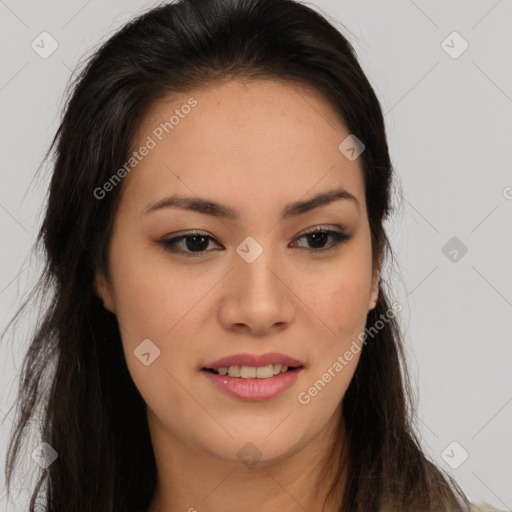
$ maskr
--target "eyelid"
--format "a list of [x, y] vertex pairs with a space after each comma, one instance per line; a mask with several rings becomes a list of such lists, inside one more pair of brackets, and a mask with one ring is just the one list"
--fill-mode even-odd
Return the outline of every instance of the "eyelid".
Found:
[[[334, 227], [340, 232], [349, 235], [349, 233], [340, 225], [325, 225], [321, 224], [312, 226], [303, 230], [296, 235], [295, 235], [294, 239], [301, 237], [305, 235], [313, 233], [317, 231], [332, 231]], [[172, 233], [172, 238], [167, 238], [167, 240], [171, 240], [175, 238], [198, 235], [208, 237], [216, 241], [216, 238], [209, 233], [208, 232], [196, 229], [187, 231]]]
[[340, 232], [347, 234], [346, 230], [339, 225], [325, 225], [321, 224], [319, 225], [315, 225], [309, 228], [306, 228], [295, 236], [295, 239], [303, 236], [309, 234], [313, 233], [317, 231], [331, 231], [336, 230], [332, 228], [336, 228]]

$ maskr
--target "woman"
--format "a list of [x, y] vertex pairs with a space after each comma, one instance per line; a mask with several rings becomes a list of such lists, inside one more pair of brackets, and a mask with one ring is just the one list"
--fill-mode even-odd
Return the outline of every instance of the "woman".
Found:
[[19, 418], [9, 447], [7, 478], [11, 479], [24, 433], [42, 403], [42, 443], [32, 456], [44, 469], [32, 496], [30, 511], [41, 494], [47, 511], [230, 511], [244, 507], [256, 511], [468, 511], [471, 505], [455, 482], [426, 458], [412, 429], [413, 407], [396, 315], [402, 305], [391, 303], [380, 272], [391, 250], [382, 223], [389, 216], [392, 173], [381, 107], [347, 40], [317, 12], [291, 0], [184, 0], [159, 7], [128, 23], [96, 52], [76, 81], [53, 145], [55, 161], [45, 218], [38, 239], [44, 247], [48, 261], [38, 289], [52, 298], [24, 361]]

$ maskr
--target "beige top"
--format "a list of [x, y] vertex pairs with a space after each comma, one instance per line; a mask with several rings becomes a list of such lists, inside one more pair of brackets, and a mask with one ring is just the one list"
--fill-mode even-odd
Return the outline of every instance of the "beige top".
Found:
[[496, 508], [486, 503], [481, 503], [477, 504], [472, 504], [471, 512], [509, 512], [511, 511], [506, 511], [499, 509]]

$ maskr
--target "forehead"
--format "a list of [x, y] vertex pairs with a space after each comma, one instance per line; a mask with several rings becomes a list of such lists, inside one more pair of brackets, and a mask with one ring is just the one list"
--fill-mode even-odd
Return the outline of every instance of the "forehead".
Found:
[[282, 197], [282, 203], [317, 192], [341, 186], [363, 201], [364, 187], [359, 160], [351, 161], [340, 152], [339, 145], [350, 134], [329, 102], [316, 89], [300, 84], [292, 84], [274, 80], [257, 80], [245, 81], [236, 79], [184, 93], [170, 95], [154, 103], [141, 122], [132, 145], [132, 151], [138, 151], [145, 146], [150, 148], [124, 180], [125, 193], [134, 197], [140, 205], [156, 200], [168, 193], [207, 196], [221, 200], [231, 199], [232, 204], [239, 202], [242, 209], [249, 201]]

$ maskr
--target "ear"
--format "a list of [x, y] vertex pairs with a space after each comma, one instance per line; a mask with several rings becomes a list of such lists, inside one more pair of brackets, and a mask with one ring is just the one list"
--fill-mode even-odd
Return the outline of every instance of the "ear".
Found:
[[371, 310], [375, 308], [378, 300], [379, 293], [380, 271], [380, 261], [379, 264], [375, 270], [374, 275], [372, 281], [372, 286], [371, 295], [368, 308]]
[[95, 275], [94, 280], [93, 286], [96, 294], [103, 302], [103, 306], [110, 312], [115, 313], [114, 303], [111, 290], [111, 287], [103, 273], [98, 270]]

